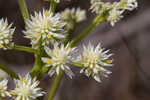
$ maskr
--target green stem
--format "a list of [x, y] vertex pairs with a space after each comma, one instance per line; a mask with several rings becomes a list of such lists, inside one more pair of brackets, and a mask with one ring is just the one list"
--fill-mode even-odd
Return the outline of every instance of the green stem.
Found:
[[15, 50], [28, 52], [31, 53], [38, 53], [37, 50], [34, 49], [29, 47], [21, 46], [15, 45], [13, 49]]
[[64, 44], [65, 45], [68, 43], [70, 34], [68, 33], [70, 32], [67, 32], [65, 37]]
[[88, 27], [76, 38], [71, 42], [70, 47], [74, 47], [76, 45], [84, 38], [91, 32], [101, 23], [106, 20], [105, 18], [105, 14], [103, 13], [99, 15], [98, 15]]
[[60, 71], [59, 75], [56, 76], [51, 87], [51, 89], [48, 96], [48, 100], [53, 100], [53, 98], [55, 95], [55, 94], [60, 82], [63, 75], [63, 73], [64, 72]]
[[24, 19], [25, 22], [28, 18], [29, 20], [29, 15], [28, 11], [25, 0], [18, 0], [18, 2], [22, 15]]
[[32, 77], [37, 77], [37, 79], [40, 79], [41, 75], [41, 71], [40, 70], [42, 65], [40, 64], [42, 64], [41, 57], [39, 54], [35, 54], [35, 63], [30, 74]]
[[2, 64], [0, 64], [0, 69], [2, 69], [4, 71], [13, 78], [18, 79], [19, 78], [18, 75], [6, 66]]
[[72, 65], [77, 66], [81, 68], [85, 67], [80, 63], [76, 62], [73, 62]]
[[50, 9], [54, 14], [55, 10], [56, 4], [55, 0], [50, 0]]

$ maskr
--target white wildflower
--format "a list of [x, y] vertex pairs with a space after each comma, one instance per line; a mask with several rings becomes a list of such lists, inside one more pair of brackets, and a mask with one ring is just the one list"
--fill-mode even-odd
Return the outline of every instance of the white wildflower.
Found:
[[33, 80], [29, 74], [26, 75], [26, 76], [22, 78], [21, 76], [18, 80], [15, 80], [15, 82], [16, 88], [10, 92], [12, 93], [10, 94], [14, 95], [15, 100], [32, 100], [36, 99], [36, 98], [44, 95], [46, 93], [40, 90], [42, 89], [38, 87], [38, 86], [40, 82], [35, 79], [37, 78], [33, 78]]
[[34, 48], [38, 48], [40, 45], [45, 46], [49, 45], [49, 43], [54, 42], [57, 40], [60, 40], [64, 38], [63, 32], [64, 34], [65, 32], [63, 28], [65, 24], [65, 23], [61, 21], [61, 18], [59, 14], [53, 15], [53, 13], [49, 11], [45, 10], [42, 11], [44, 12], [42, 12], [37, 13], [36, 11], [34, 16], [31, 16], [31, 19], [26, 21], [26, 31], [24, 31], [25, 34], [27, 38], [31, 39], [31, 43], [33, 47]]
[[127, 10], [131, 11], [135, 9], [135, 7], [136, 9], [138, 5], [136, 0], [122, 0], [119, 2], [115, 2], [111, 4], [112, 3], [107, 2], [105, 3], [100, 0], [91, 0], [91, 8], [89, 8], [93, 10], [91, 11], [97, 13], [95, 14], [100, 14], [106, 11], [108, 11], [108, 14], [106, 16], [107, 21], [109, 21], [113, 27], [114, 25], [114, 24], [120, 20], [123, 16], [122, 14], [123, 14], [125, 10]]
[[7, 91], [7, 88], [8, 80], [4, 79], [5, 80], [1, 80], [0, 83], [0, 98], [1, 100], [1, 96], [2, 98], [7, 96], [11, 97], [10, 93]]
[[12, 26], [12, 24], [8, 25], [8, 23], [7, 19], [3, 20], [5, 19], [0, 19], [0, 48], [7, 49], [9, 49], [13, 47], [13, 41], [12, 43], [13, 34], [15, 30], [15, 28], [11, 28]]
[[96, 81], [101, 82], [100, 77], [99, 79], [99, 75], [103, 75], [103, 76], [107, 77], [111, 72], [104, 68], [104, 67], [108, 66], [112, 66], [112, 61], [113, 60], [109, 59], [112, 55], [113, 54], [106, 54], [110, 51], [108, 50], [104, 51], [103, 47], [102, 49], [100, 44], [98, 44], [94, 49], [94, 45], [93, 47], [90, 43], [86, 48], [84, 45], [84, 49], [82, 55], [78, 56], [80, 57], [78, 58], [79, 62], [80, 63], [84, 66], [81, 70], [80, 73], [85, 73], [85, 75], [89, 77], [90, 76], [92, 76]]
[[131, 11], [138, 7], [138, 5], [137, 0], [122, 0], [120, 3], [121, 10], [122, 9]]
[[90, 9], [93, 10], [91, 11], [97, 13], [95, 14], [100, 14], [109, 9], [113, 7], [112, 6], [111, 3], [107, 2], [108, 3], [105, 3], [100, 0], [91, 0], [91, 5]]
[[55, 42], [54, 47], [52, 50], [48, 48], [45, 48], [45, 50], [50, 57], [42, 57], [42, 61], [47, 64], [46, 65], [46, 66], [51, 67], [49, 73], [50, 77], [51, 76], [55, 73], [58, 75], [62, 69], [70, 78], [72, 78], [73, 74], [73, 73], [69, 67], [68, 65], [76, 60], [73, 59], [73, 53], [77, 50], [74, 48], [70, 48], [68, 43], [65, 47], [62, 43], [59, 47], [59, 45], [60, 44], [56, 43]]
[[82, 10], [79, 8], [76, 9], [74, 8], [71, 9], [67, 8], [60, 14], [62, 15], [62, 19], [66, 22], [67, 22], [67, 25], [68, 29], [72, 29], [73, 28], [75, 23], [78, 23], [82, 21], [86, 20], [86, 11], [84, 10]]
[[109, 16], [107, 17], [107, 21], [109, 21], [110, 22], [113, 27], [117, 21], [118, 22], [122, 17], [123, 19], [123, 14], [122, 16], [123, 11], [121, 10], [117, 10], [117, 8], [115, 7], [109, 12]]

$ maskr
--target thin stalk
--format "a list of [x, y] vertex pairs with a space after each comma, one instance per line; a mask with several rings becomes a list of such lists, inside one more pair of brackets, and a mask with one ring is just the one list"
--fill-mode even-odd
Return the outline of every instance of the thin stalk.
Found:
[[60, 82], [63, 75], [63, 71], [60, 71], [59, 75], [56, 76], [51, 87], [51, 89], [48, 95], [48, 100], [53, 100], [53, 98], [55, 95], [55, 94]]
[[65, 45], [68, 43], [70, 34], [68, 33], [70, 32], [67, 32], [65, 37], [64, 44]]
[[13, 78], [18, 79], [19, 78], [18, 75], [6, 66], [2, 64], [0, 64], [0, 69], [2, 69], [4, 71]]
[[56, 4], [55, 0], [50, 0], [50, 9], [54, 14], [55, 10]]
[[28, 18], [29, 20], [29, 15], [27, 7], [25, 0], [18, 0], [18, 2], [22, 15], [24, 19], [25, 22]]
[[34, 49], [29, 47], [21, 46], [15, 45], [13, 49], [15, 50], [28, 52], [31, 53], [37, 53], [37, 50]]
[[101, 23], [105, 21], [105, 14], [103, 13], [99, 15], [98, 15], [88, 27], [76, 38], [71, 42], [70, 47], [74, 47], [76, 45], [84, 38], [91, 32]]
[[35, 61], [34, 65], [30, 74], [32, 77], [37, 77], [37, 79], [40, 79], [41, 75], [41, 71], [40, 70], [42, 65], [41, 56], [39, 54], [35, 54]]

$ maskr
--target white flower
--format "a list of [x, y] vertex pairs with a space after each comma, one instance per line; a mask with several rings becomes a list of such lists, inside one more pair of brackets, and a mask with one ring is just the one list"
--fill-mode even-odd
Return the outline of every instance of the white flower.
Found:
[[61, 18], [59, 14], [53, 15], [53, 13], [49, 11], [45, 10], [42, 11], [44, 12], [42, 12], [37, 13], [36, 11], [34, 16], [31, 16], [31, 19], [26, 21], [26, 31], [24, 31], [25, 34], [27, 38], [31, 39], [31, 43], [34, 49], [35, 48], [39, 48], [40, 45], [45, 46], [49, 45], [49, 43], [54, 42], [57, 40], [60, 40], [64, 38], [63, 32], [64, 34], [65, 32], [63, 28], [65, 24], [65, 23], [61, 21]]
[[54, 47], [52, 50], [48, 48], [45, 48], [45, 50], [50, 57], [42, 57], [42, 61], [47, 64], [46, 65], [46, 66], [51, 67], [49, 73], [50, 77], [51, 76], [55, 73], [58, 75], [62, 69], [70, 78], [72, 78], [73, 74], [73, 73], [69, 67], [68, 65], [76, 60], [73, 59], [73, 53], [77, 50], [74, 48], [70, 48], [68, 43], [65, 47], [62, 43], [59, 47], [59, 45], [60, 44], [56, 43], [55, 42]]
[[107, 21], [109, 21], [113, 27], [114, 25], [114, 24], [120, 20], [123, 16], [122, 14], [123, 14], [125, 10], [127, 10], [131, 11], [136, 8], [137, 8], [138, 5], [136, 0], [121, 0], [120, 2], [116, 2], [112, 3], [112, 4], [108, 2], [106, 3], [105, 3], [100, 0], [91, 0], [91, 8], [89, 8], [93, 10], [91, 11], [97, 13], [95, 14], [100, 14], [104, 12], [108, 11], [108, 15], [106, 15], [106, 17]]
[[29, 74], [26, 75], [26, 76], [22, 78], [21, 76], [19, 80], [15, 80], [15, 82], [16, 88], [10, 92], [12, 93], [10, 94], [14, 95], [15, 100], [34, 100], [38, 97], [42, 96], [46, 93], [40, 90], [42, 89], [38, 87], [39, 83], [40, 82], [35, 79], [37, 78], [33, 78], [33, 80]]
[[120, 2], [120, 6], [122, 9], [131, 11], [138, 7], [138, 5], [137, 0], [123, 0]]
[[111, 3], [107, 2], [108, 3], [105, 3], [100, 0], [91, 0], [91, 5], [90, 9], [93, 10], [91, 11], [97, 13], [95, 14], [100, 14], [109, 9], [113, 7], [112, 6]]
[[103, 75], [103, 76], [107, 77], [111, 72], [104, 68], [104, 67], [108, 66], [112, 66], [112, 61], [113, 60], [109, 59], [112, 55], [113, 54], [106, 54], [110, 51], [108, 50], [104, 51], [103, 47], [102, 49], [100, 44], [98, 44], [94, 49], [94, 45], [93, 47], [90, 43], [86, 48], [84, 45], [84, 49], [82, 55], [78, 56], [80, 57], [78, 58], [79, 62], [80, 63], [84, 66], [81, 70], [80, 73], [85, 73], [85, 75], [89, 77], [90, 76], [92, 76], [96, 81], [101, 82], [100, 77], [99, 79], [99, 75]]
[[5, 80], [1, 80], [0, 83], [0, 97], [4, 97], [8, 96], [11, 97], [10, 93], [7, 91], [7, 88], [8, 80], [4, 79]]
[[121, 10], [117, 10], [117, 8], [115, 7], [109, 12], [109, 16], [107, 17], [107, 21], [109, 21], [110, 22], [113, 27], [117, 21], [118, 22], [122, 17], [123, 19], [123, 14], [122, 16], [123, 11]]
[[67, 25], [68, 29], [72, 29], [73, 28], [75, 23], [78, 23], [82, 21], [86, 20], [86, 11], [84, 10], [82, 10], [79, 8], [76, 9], [74, 8], [71, 9], [67, 8], [60, 14], [62, 15], [62, 19], [66, 22], [67, 22]]
[[13, 44], [12, 42], [13, 34], [15, 30], [15, 28], [11, 28], [12, 26], [12, 24], [8, 25], [8, 23], [7, 19], [3, 20], [5, 19], [0, 19], [0, 48], [7, 49], [8, 49], [12, 48]]

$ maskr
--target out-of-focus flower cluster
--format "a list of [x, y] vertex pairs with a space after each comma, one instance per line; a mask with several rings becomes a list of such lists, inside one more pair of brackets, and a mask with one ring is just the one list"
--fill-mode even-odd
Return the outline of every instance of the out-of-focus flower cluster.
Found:
[[110, 22], [112, 26], [122, 18], [123, 18], [123, 15], [121, 14], [125, 13], [123, 12], [127, 10], [131, 11], [138, 7], [137, 1], [135, 0], [122, 0], [119, 2], [115, 2], [111, 4], [112, 3], [107, 2], [105, 3], [100, 0], [91, 0], [91, 7], [90, 9], [97, 14], [101, 14], [105, 12], [108, 12], [108, 16], [106, 16], [107, 18], [106, 17], [107, 21], [108, 21]]
[[74, 24], [77, 23], [81, 22], [82, 21], [86, 20], [86, 11], [84, 10], [79, 9], [81, 8], [73, 8], [71, 9], [67, 8], [61, 13], [62, 17], [62, 20], [66, 22], [67, 24], [66, 25], [66, 29], [69, 30], [74, 28]]

